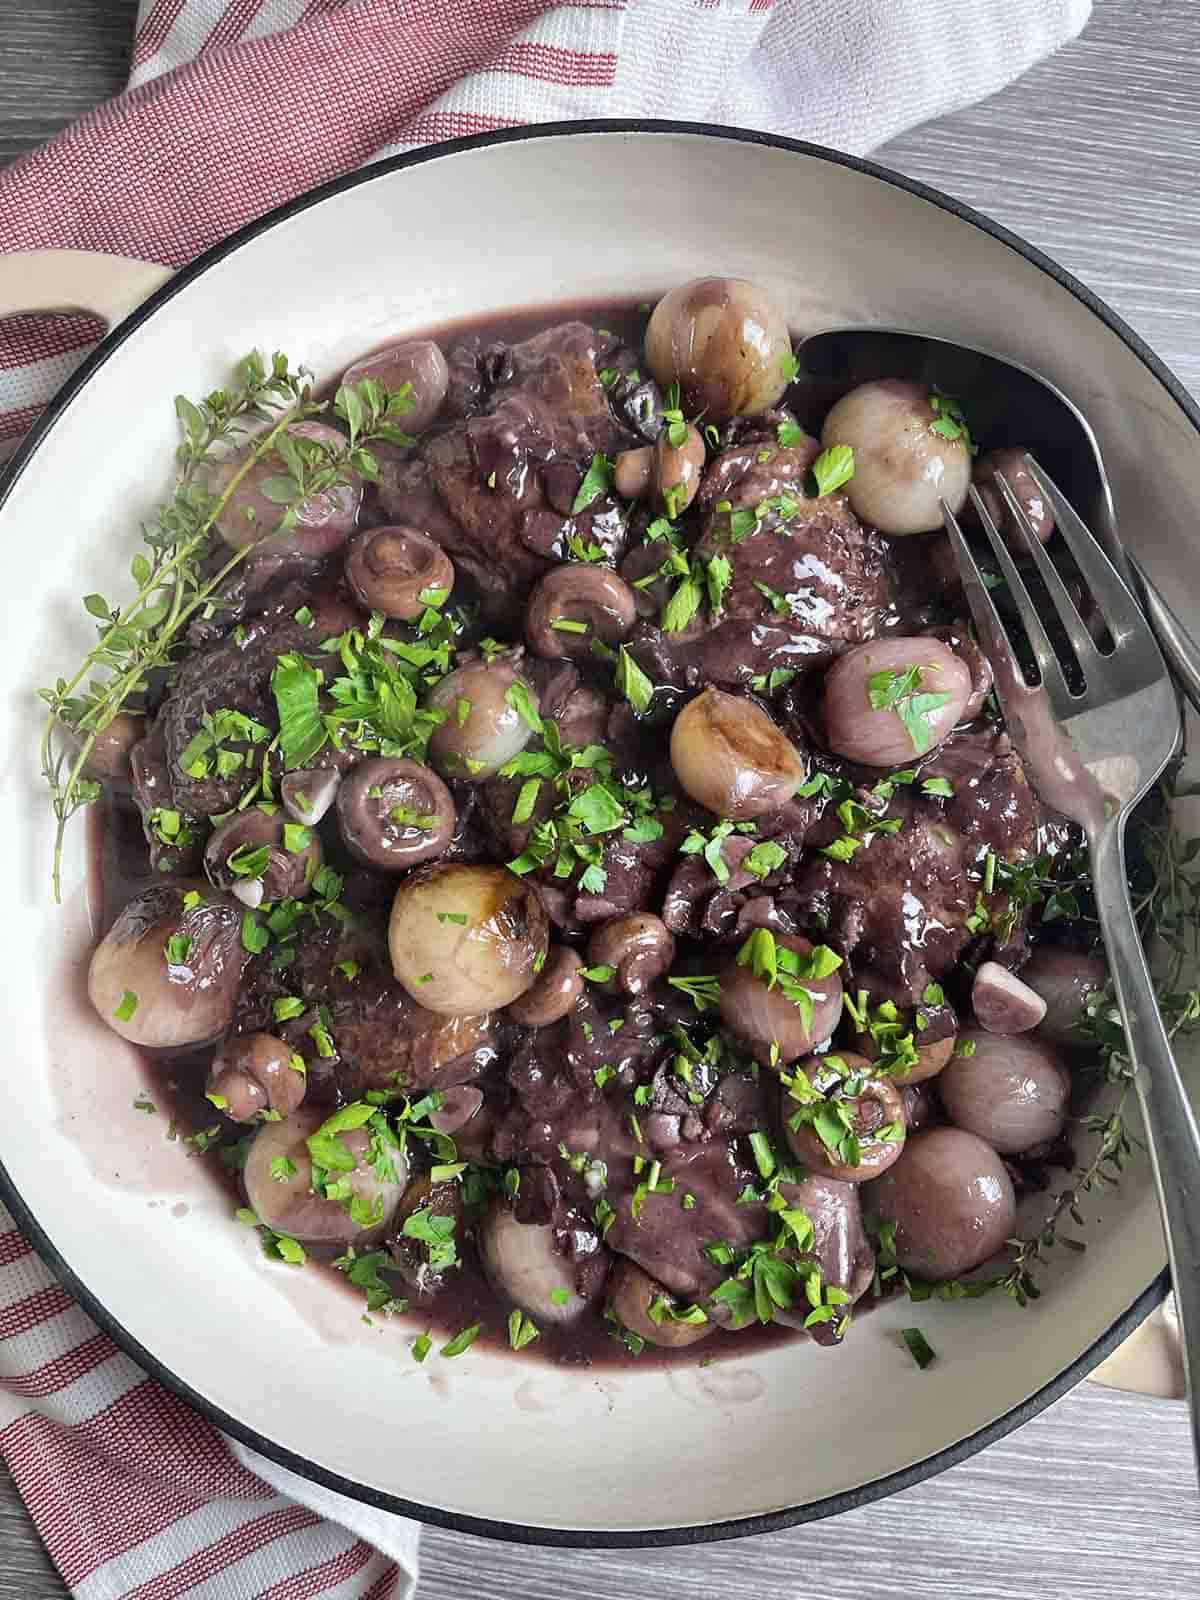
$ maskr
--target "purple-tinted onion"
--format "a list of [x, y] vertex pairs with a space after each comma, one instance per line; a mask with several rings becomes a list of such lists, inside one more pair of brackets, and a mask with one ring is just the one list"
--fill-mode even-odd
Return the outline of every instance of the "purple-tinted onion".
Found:
[[[308, 496], [298, 507], [294, 526], [276, 533], [287, 499], [273, 498], [276, 483], [285, 486], [288, 470], [282, 457], [274, 450], [250, 467], [231, 494], [218, 519], [217, 528], [226, 544], [238, 550], [271, 536], [271, 549], [317, 558], [327, 556], [343, 544], [353, 530], [363, 492], [363, 481], [352, 473], [330, 487]], [[287, 431], [294, 439], [319, 443], [335, 453], [345, 449], [345, 437], [329, 425], [311, 420], [292, 424]], [[221, 495], [245, 461], [252, 446], [245, 446], [220, 463], [212, 473], [212, 493]]]
[[737, 821], [756, 818], [784, 806], [805, 780], [805, 764], [798, 750], [755, 703], [711, 686], [681, 710], [671, 731], [670, 761], [680, 785], [690, 797], [716, 815]]
[[896, 1258], [902, 1269], [935, 1282], [953, 1279], [981, 1264], [1000, 1250], [1015, 1229], [1016, 1205], [1012, 1182], [1002, 1160], [991, 1147], [975, 1135], [959, 1128], [935, 1127], [910, 1136], [899, 1160], [886, 1173], [863, 1189], [864, 1203], [882, 1221], [894, 1223]]
[[[960, 1035], [959, 1051], [940, 1076], [937, 1088], [950, 1121], [983, 1139], [1000, 1153], [1015, 1154], [1056, 1139], [1065, 1125], [1071, 1083], [1070, 1074], [1049, 1043], [1027, 1035], [1002, 1036], [974, 1027]], [[963, 1046], [972, 1047], [969, 1054], [962, 1054]]]
[[1045, 945], [1036, 950], [1021, 972], [1021, 979], [1046, 1001], [1047, 1012], [1038, 1027], [1039, 1036], [1058, 1043], [1085, 1043], [1080, 1026], [1089, 997], [1101, 991], [1109, 981], [1108, 968], [1102, 954], [1081, 952]]
[[242, 909], [200, 878], [159, 881], [130, 899], [92, 955], [88, 977], [88, 996], [102, 1020], [123, 1038], [147, 1048], [178, 1049], [207, 1042], [221, 1034], [232, 1021], [245, 955], [240, 936]]
[[475, 1015], [505, 1007], [531, 987], [547, 948], [548, 919], [535, 888], [503, 866], [474, 866], [457, 864], [418, 871], [401, 883], [394, 898], [389, 928], [389, 947], [395, 977], [424, 1008], [445, 1015]]
[[[366, 1227], [354, 1221], [346, 1205], [311, 1191], [312, 1163], [307, 1141], [332, 1114], [330, 1108], [304, 1106], [282, 1121], [264, 1122], [253, 1139], [243, 1172], [243, 1183], [249, 1206], [262, 1224], [301, 1243], [367, 1245], [381, 1237], [401, 1200], [408, 1173], [407, 1159], [398, 1149], [388, 1148], [394, 1182], [381, 1177], [369, 1157], [372, 1135], [365, 1126], [335, 1134], [356, 1163], [354, 1170], [336, 1174], [348, 1181], [352, 1195], [379, 1211], [379, 1220]], [[296, 1170], [284, 1179], [277, 1178], [274, 1163], [287, 1160]]]
[[[769, 988], [767, 979], [754, 976], [749, 965], [741, 966], [730, 960], [720, 972], [720, 1010], [723, 1023], [742, 1040], [762, 1064], [786, 1066], [828, 1039], [840, 1020], [844, 987], [837, 971], [821, 979], [801, 980], [812, 1004], [811, 1019], [805, 1007], [788, 998], [778, 984]], [[806, 959], [814, 947], [800, 936], [776, 936], [776, 944]]]
[[[864, 765], [888, 769], [910, 763], [939, 744], [960, 720], [973, 692], [971, 671], [964, 661], [940, 641], [927, 635], [909, 638], [888, 637], [855, 647], [838, 658], [825, 677], [822, 711], [826, 743], [832, 751]], [[935, 705], [921, 697], [942, 697]]]
[[426, 704], [448, 714], [435, 730], [428, 745], [430, 760], [445, 776], [474, 781], [492, 776], [526, 746], [535, 731], [520, 706], [527, 703], [535, 716], [538, 711], [538, 698], [509, 655], [489, 662], [483, 660], [467, 663], [448, 674], [430, 692]]
[[822, 432], [823, 447], [848, 446], [854, 450], [854, 472], [845, 489], [856, 516], [886, 534], [904, 535], [935, 531], [943, 526], [940, 502], [944, 499], [954, 512], [961, 510], [970, 484], [972, 461], [969, 445], [964, 436], [945, 437], [956, 428], [934, 404], [935, 393], [922, 383], [888, 378], [861, 384], [836, 403], [828, 413]]
[[494, 1201], [480, 1222], [477, 1237], [480, 1261], [491, 1284], [504, 1298], [529, 1314], [537, 1323], [562, 1325], [577, 1321], [603, 1290], [603, 1277], [596, 1273], [597, 1287], [586, 1295], [580, 1293], [575, 1264], [559, 1249], [555, 1229], [550, 1223], [521, 1223], [504, 1201]]
[[658, 302], [647, 326], [645, 338], [646, 364], [663, 389], [677, 382], [689, 414], [703, 413], [706, 421], [720, 423], [738, 415], [756, 415], [778, 402], [790, 379], [792, 350], [786, 319], [772, 295], [758, 285], [740, 278], [709, 277], [692, 280], [672, 290]]

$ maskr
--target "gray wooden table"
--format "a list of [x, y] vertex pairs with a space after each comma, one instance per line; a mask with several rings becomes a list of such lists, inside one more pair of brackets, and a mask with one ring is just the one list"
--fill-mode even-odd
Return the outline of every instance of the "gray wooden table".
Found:
[[[423, 1600], [473, 1595], [556, 1600], [568, 1590], [580, 1600], [665, 1600], [701, 1594], [727, 1600], [748, 1590], [792, 1600], [827, 1592], [846, 1600], [873, 1600], [901, 1586], [913, 1600], [1110, 1600], [1193, 1600], [1200, 1592], [1200, 1518], [1182, 1405], [1084, 1385], [1016, 1435], [929, 1483], [831, 1522], [697, 1551], [569, 1553], [497, 1545], [436, 1531], [425, 1536]], [[1200, 0], [1095, 0], [1095, 17], [1082, 39], [990, 101], [909, 133], [881, 151], [884, 162], [971, 202], [1036, 243], [1078, 274], [1131, 322], [1194, 391], [1200, 386]], [[122, 85], [136, 0], [0, 0], [0, 161], [18, 155]], [[59, 1600], [65, 1594], [0, 1466], [0, 1600]]]

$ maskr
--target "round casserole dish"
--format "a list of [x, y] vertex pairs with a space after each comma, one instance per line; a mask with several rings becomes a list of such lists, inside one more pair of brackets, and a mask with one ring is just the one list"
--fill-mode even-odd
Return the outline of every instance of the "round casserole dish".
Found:
[[[903, 1302], [871, 1314], [839, 1353], [801, 1343], [704, 1368], [589, 1373], [479, 1350], [451, 1363], [415, 1364], [402, 1328], [362, 1325], [359, 1305], [322, 1279], [268, 1262], [211, 1181], [131, 1105], [144, 1086], [140, 1062], [87, 1008], [81, 977], [89, 941], [83, 827], [72, 828], [60, 910], [48, 892], [52, 821], [37, 770], [38, 703], [33, 692], [91, 643], [78, 596], [121, 586], [142, 517], [167, 489], [174, 443], [170, 398], [216, 387], [249, 347], [284, 350], [325, 378], [375, 343], [448, 320], [620, 296], [641, 300], [700, 273], [743, 275], [771, 284], [798, 336], [850, 322], [912, 328], [986, 348], [1043, 372], [1086, 412], [1109, 465], [1119, 526], [1186, 621], [1200, 628], [1200, 413], [1165, 368], [1109, 310], [1042, 255], [962, 206], [873, 165], [780, 139], [684, 124], [546, 125], [442, 145], [346, 177], [258, 221], [158, 288], [114, 329], [58, 396], [0, 480], [0, 512], [10, 573], [0, 603], [12, 666], [1, 716], [11, 761], [0, 794], [0, 845], [8, 891], [1, 1015], [12, 1058], [0, 1081], [0, 1197], [88, 1311], [142, 1364], [232, 1435], [311, 1478], [394, 1511], [498, 1538], [589, 1545], [661, 1544], [737, 1536], [829, 1514], [906, 1486], [1000, 1436], [1075, 1383], [1162, 1298], [1165, 1254], [1147, 1165], [1135, 1164], [1082, 1255], [1055, 1261], [1041, 1299], [1024, 1311], [1006, 1300], [921, 1306], [920, 1323], [941, 1357], [932, 1372], [917, 1373], [895, 1332], [914, 1315]], [[142, 265], [8, 258], [0, 266], [0, 309], [79, 305], [119, 316], [165, 276]]]

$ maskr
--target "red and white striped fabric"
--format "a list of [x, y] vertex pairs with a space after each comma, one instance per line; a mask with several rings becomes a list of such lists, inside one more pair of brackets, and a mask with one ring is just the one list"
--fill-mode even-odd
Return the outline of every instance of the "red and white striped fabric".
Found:
[[[610, 116], [670, 117], [765, 128], [860, 153], [914, 124], [991, 93], [1083, 28], [1089, 0], [795, 0], [142, 0], [130, 90], [0, 174], [0, 250], [66, 247], [121, 253], [178, 267], [237, 226], [320, 182], [379, 157], [436, 140], [530, 122]], [[0, 1209], [0, 1450], [67, 1585], [84, 1600], [405, 1600], [417, 1583], [417, 1528], [326, 1491], [234, 1445], [144, 1375], [73, 1304]], [[97, 330], [78, 316], [14, 321], [0, 327], [0, 455], [27, 430], [45, 400], [81, 360]]]

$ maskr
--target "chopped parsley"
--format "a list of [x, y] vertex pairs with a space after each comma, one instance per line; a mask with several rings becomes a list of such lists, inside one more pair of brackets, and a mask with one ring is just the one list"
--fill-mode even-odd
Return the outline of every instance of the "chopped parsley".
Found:
[[917, 754], [924, 754], [929, 748], [933, 738], [928, 716], [949, 703], [951, 696], [947, 693], [921, 692], [923, 673], [934, 668], [913, 664], [900, 671], [888, 667], [869, 676], [867, 687], [869, 704], [873, 710], [893, 710], [904, 726]]
[[921, 1331], [916, 1328], [901, 1329], [901, 1337], [919, 1369], [924, 1370], [936, 1359], [936, 1354]]
[[842, 958], [827, 946], [815, 945], [807, 957], [802, 957], [785, 945], [778, 945], [770, 929], [756, 928], [737, 952], [736, 961], [738, 966], [748, 967], [753, 975], [766, 983], [769, 990], [778, 986], [780, 993], [800, 1010], [805, 1029], [811, 1029], [814, 1013], [814, 1002], [826, 997], [805, 987], [807, 983], [818, 982], [832, 975], [842, 964]]
[[463, 1329], [452, 1338], [441, 1349], [440, 1353], [443, 1357], [452, 1359], [461, 1355], [467, 1351], [475, 1341], [481, 1330], [483, 1324], [477, 1323]]
[[813, 464], [811, 470], [819, 499], [828, 496], [853, 478], [855, 469], [854, 454], [852, 447], [845, 445], [835, 445], [819, 453]]
[[684, 631], [700, 609], [704, 591], [699, 577], [689, 573], [678, 585], [663, 609], [661, 620], [662, 631], [666, 633], [678, 633]]
[[719, 1005], [721, 992], [719, 979], [714, 975], [699, 975], [687, 977], [668, 977], [669, 986], [686, 995], [691, 999], [697, 1011], [701, 1013]]
[[573, 516], [585, 510], [610, 490], [613, 480], [613, 460], [601, 453], [596, 453], [593, 458], [575, 496], [571, 509]]
[[625, 647], [621, 645], [618, 652], [615, 674], [615, 687], [638, 713], [644, 713], [648, 710], [654, 693], [652, 682], [636, 663]]
[[528, 1315], [519, 1309], [515, 1309], [510, 1314], [508, 1321], [508, 1334], [510, 1347], [515, 1351], [520, 1351], [539, 1337], [539, 1331], [536, 1325]]
[[757, 827], [754, 822], [733, 823], [727, 819], [715, 824], [708, 835], [697, 829], [691, 829], [679, 846], [680, 854], [701, 854], [719, 883], [724, 884], [729, 881], [730, 873], [723, 857], [723, 842], [734, 831], [741, 833], [753, 833]]
[[787, 860], [787, 852], [776, 841], [768, 840], [759, 843], [743, 858], [742, 867], [756, 877], [762, 879], [785, 864]]
[[967, 419], [961, 403], [956, 399], [933, 388], [930, 393], [930, 406], [936, 415], [929, 425], [931, 432], [949, 440], [961, 439], [972, 454], [977, 453], [978, 447], [973, 441]]

